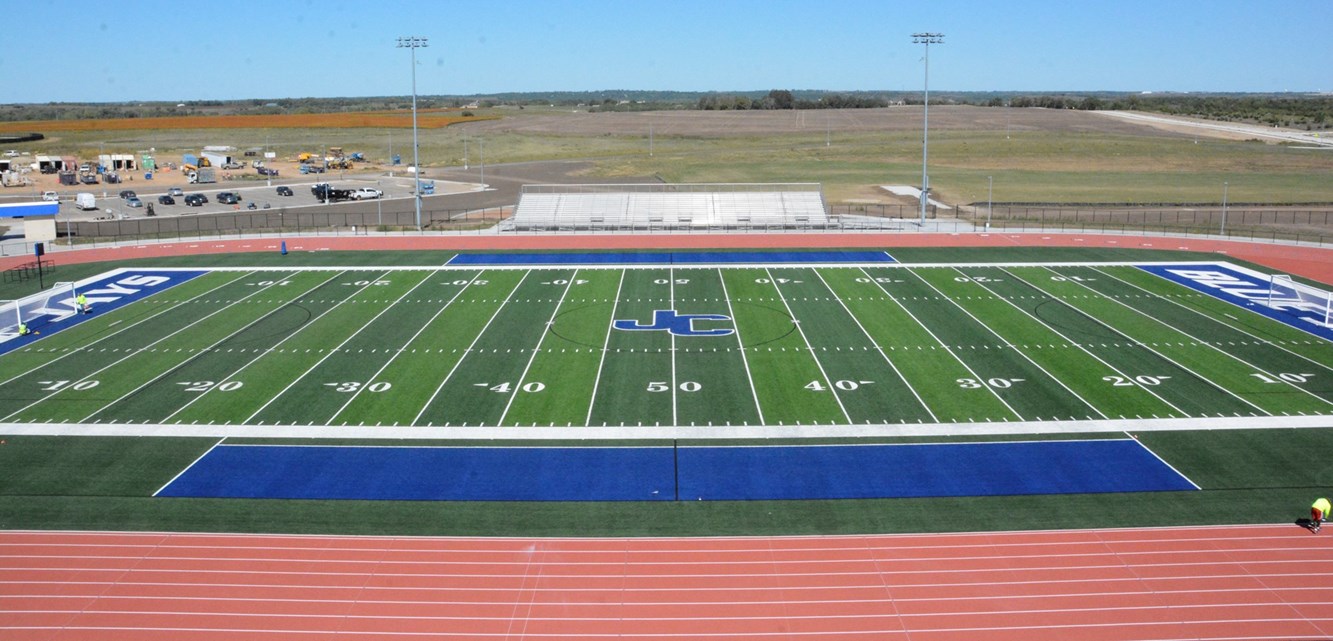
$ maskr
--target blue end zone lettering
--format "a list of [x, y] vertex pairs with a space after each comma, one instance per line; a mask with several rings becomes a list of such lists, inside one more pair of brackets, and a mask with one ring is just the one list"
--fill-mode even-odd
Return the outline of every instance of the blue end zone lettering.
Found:
[[804, 251], [782, 252], [718, 252], [654, 252], [558, 253], [492, 253], [460, 254], [449, 260], [448, 265], [508, 266], [545, 265], [642, 265], [747, 264], [896, 263], [897, 261], [884, 251]]
[[[1302, 300], [1289, 291], [1275, 290], [1270, 276], [1228, 265], [1182, 264], [1178, 265], [1139, 265], [1138, 268], [1243, 308], [1260, 314], [1328, 340], [1333, 340], [1333, 328], [1325, 323], [1326, 303], [1309, 300]], [[1300, 284], [1301, 289], [1307, 290], [1316, 298], [1326, 300], [1330, 293]]]
[[[175, 270], [130, 269], [75, 283], [75, 293], [85, 296], [91, 314], [77, 314], [77, 304], [73, 296], [52, 300], [44, 307], [28, 312], [23, 319], [30, 329], [37, 333], [21, 336], [14, 332], [0, 333], [0, 355], [15, 350], [55, 333], [69, 328], [103, 313], [114, 310], [204, 274], [206, 270]], [[41, 294], [24, 299], [20, 303], [39, 299], [48, 294]]]

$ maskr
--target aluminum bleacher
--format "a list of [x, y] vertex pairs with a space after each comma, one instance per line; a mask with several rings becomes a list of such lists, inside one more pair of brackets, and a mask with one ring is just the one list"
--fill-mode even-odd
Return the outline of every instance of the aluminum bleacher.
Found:
[[514, 213], [505, 226], [515, 230], [642, 230], [824, 228], [830, 225], [821, 189], [818, 184], [622, 184], [618, 185], [529, 185], [524, 188]]

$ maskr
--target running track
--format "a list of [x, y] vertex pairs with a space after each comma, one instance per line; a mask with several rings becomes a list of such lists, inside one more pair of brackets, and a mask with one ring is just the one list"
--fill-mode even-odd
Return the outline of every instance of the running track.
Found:
[[[48, 255], [59, 264], [67, 264], [197, 254], [276, 251], [284, 240], [291, 251], [416, 250], [469, 251], [528, 250], [670, 249], [819, 248], [966, 247], [1082, 247], [1181, 250], [1228, 255], [1327, 283], [1333, 283], [1333, 248], [1329, 248], [1200, 238], [1042, 233], [985, 233], [951, 234], [912, 233], [794, 234], [717, 234], [551, 235], [508, 236], [492, 235], [356, 236], [263, 238], [189, 241], [61, 251]], [[0, 270], [32, 261], [30, 256], [0, 258]]]
[[977, 641], [1328, 639], [1333, 631], [1333, 541], [1294, 525], [1005, 533], [766, 538], [621, 539], [481, 539], [42, 532], [0, 532], [0, 640], [264, 641], [450, 639], [753, 639]]

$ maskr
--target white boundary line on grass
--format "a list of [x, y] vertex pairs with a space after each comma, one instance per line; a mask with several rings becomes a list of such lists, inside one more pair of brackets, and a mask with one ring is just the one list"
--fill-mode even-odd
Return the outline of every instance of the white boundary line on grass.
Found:
[[212, 446], [174, 476], [166, 483], [155, 491], [151, 496], [155, 497], [178, 479], [225, 441], [227, 437], [223, 437], [215, 443]]
[[657, 426], [555, 427], [363, 426], [223, 425], [71, 423], [40, 422], [26, 423], [0, 423], [0, 435], [150, 436], [256, 438], [323, 438], [437, 440], [555, 440], [660, 439], [865, 438], [973, 436], [1035, 434], [1121, 433], [1127, 431], [1157, 431], [1333, 428], [1333, 415], [1060, 421], [1019, 421], [980, 423], [796, 425], [774, 426]]
[[1204, 489], [1168, 462], [1151, 449], [1144, 444], [1136, 437], [1126, 432], [1126, 435], [1130, 437], [1133, 441], [1159, 461], [1193, 486], [1197, 490]]

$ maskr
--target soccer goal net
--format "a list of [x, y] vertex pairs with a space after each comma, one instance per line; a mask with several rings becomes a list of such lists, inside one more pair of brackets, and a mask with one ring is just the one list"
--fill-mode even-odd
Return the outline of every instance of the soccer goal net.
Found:
[[1271, 277], [1268, 295], [1267, 306], [1273, 309], [1289, 312], [1328, 328], [1333, 328], [1333, 295], [1329, 292], [1294, 281], [1290, 275], [1276, 274]]
[[40, 331], [42, 327], [73, 315], [77, 313], [76, 304], [77, 292], [72, 282], [57, 282], [52, 288], [44, 292], [18, 300], [0, 301], [0, 336], [18, 335], [20, 325], [26, 325], [29, 331]]

